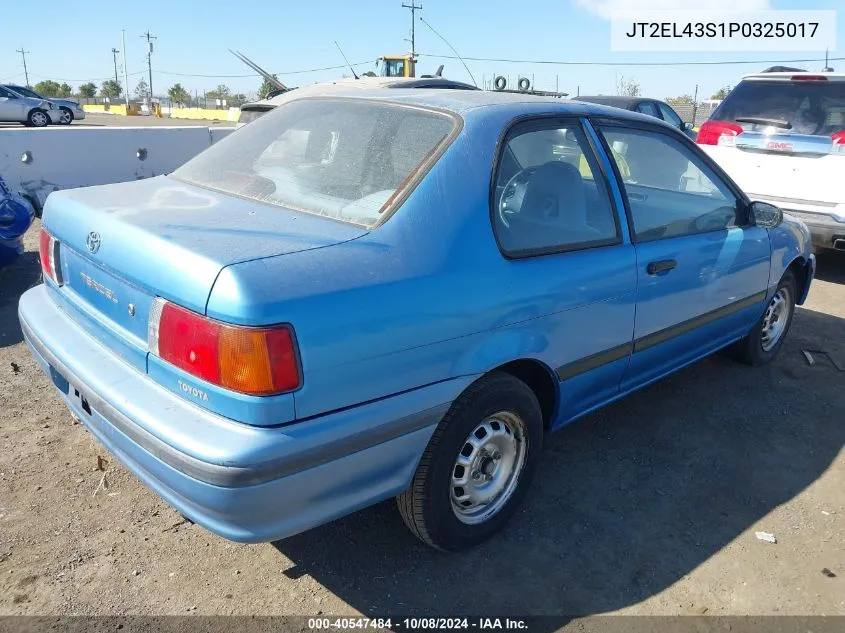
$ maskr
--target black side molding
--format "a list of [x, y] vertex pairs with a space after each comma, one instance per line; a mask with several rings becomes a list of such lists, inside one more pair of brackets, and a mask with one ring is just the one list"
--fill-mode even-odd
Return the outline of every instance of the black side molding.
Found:
[[560, 382], [569, 379], [625, 357], [631, 354], [643, 351], [649, 348], [672, 339], [749, 307], [764, 300], [767, 292], [762, 291], [744, 299], [740, 300], [681, 323], [640, 338], [631, 343], [620, 345], [576, 361], [560, 366], [555, 370]]

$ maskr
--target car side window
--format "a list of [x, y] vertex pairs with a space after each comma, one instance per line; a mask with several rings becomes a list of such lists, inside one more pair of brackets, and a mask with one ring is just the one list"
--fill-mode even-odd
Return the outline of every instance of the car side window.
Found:
[[663, 119], [665, 121], [676, 127], [680, 128], [682, 124], [682, 121], [678, 114], [670, 107], [662, 102], [657, 104]]
[[621, 240], [615, 214], [604, 178], [582, 128], [578, 122], [566, 123], [556, 121], [525, 121], [511, 129], [502, 145], [494, 181], [493, 210], [493, 226], [499, 245], [506, 255], [517, 257], [581, 249], [617, 243]]
[[11, 94], [4, 88], [0, 87], [0, 97], [10, 98]]
[[661, 118], [660, 117], [659, 113], [654, 103], [650, 102], [645, 102], [637, 104], [636, 110], [641, 113], [657, 118]]
[[608, 126], [600, 129], [621, 173], [635, 237], [639, 241], [668, 238], [727, 229], [738, 225], [738, 201], [727, 185], [697, 156], [686, 146], [668, 134]]

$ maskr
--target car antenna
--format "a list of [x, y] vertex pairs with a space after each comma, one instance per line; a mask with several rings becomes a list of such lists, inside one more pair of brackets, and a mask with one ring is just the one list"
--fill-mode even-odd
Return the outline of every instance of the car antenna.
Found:
[[359, 77], [343, 52], [337, 41], [334, 41], [334, 42], [340, 53], [346, 62], [349, 67], [351, 72], [352, 72], [353, 76], [356, 80], [360, 78]]
[[476, 88], [478, 88], [477, 82], [466, 64], [463, 59], [454, 47], [427, 22], [424, 18], [420, 17], [420, 21], [424, 23], [436, 35], [452, 50], [464, 66], [467, 72], [470, 76]]
[[290, 90], [287, 86], [280, 81], [274, 76], [259, 66], [254, 62], [238, 51], [233, 51], [229, 48], [229, 52], [231, 53], [258, 73], [271, 84], [281, 91], [286, 92]]

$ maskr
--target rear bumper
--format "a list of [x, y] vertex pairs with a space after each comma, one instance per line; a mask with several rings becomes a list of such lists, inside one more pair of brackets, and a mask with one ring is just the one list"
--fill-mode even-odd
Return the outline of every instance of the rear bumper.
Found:
[[799, 210], [787, 208], [782, 208], [785, 213], [803, 221], [807, 226], [811, 233], [813, 245], [818, 247], [831, 249], [836, 247], [836, 240], [842, 240], [840, 248], [845, 251], [845, 222], [841, 222], [828, 212], [818, 211]]
[[49, 295], [54, 291], [43, 284], [26, 292], [20, 300], [19, 315], [25, 339], [42, 369], [51, 377], [67, 407], [103, 445], [143, 482], [186, 517], [227, 539], [244, 542], [262, 542], [287, 537], [397, 494], [409, 485], [414, 471], [434, 429], [454, 397], [471, 379], [448, 381], [344, 411], [280, 427], [252, 427], [217, 416], [170, 393], [105, 349], [65, 315]]

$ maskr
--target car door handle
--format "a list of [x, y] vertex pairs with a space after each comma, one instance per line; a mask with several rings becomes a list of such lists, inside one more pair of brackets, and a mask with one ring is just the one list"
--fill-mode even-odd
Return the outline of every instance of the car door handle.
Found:
[[668, 259], [666, 260], [661, 260], [650, 262], [647, 266], [647, 273], [650, 275], [654, 275], [674, 269], [678, 265], [675, 259]]

